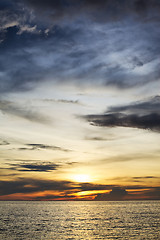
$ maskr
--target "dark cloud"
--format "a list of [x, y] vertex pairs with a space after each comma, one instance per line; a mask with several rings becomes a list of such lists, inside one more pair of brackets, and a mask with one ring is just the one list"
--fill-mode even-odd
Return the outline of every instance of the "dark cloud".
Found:
[[16, 28], [17, 30], [17, 34], [22, 34], [23, 32], [30, 33], [35, 34], [33, 33], [38, 33], [37, 27], [31, 19], [32, 18], [30, 12], [17, 2], [19, 1], [14, 1], [6, 0], [5, 2], [2, 0], [0, 4], [0, 16], [1, 20], [0, 25], [0, 32], [3, 33], [0, 37], [0, 39], [3, 43], [4, 40], [6, 40], [8, 32], [12, 28]]
[[[108, 86], [122, 88], [128, 88], [142, 85], [155, 81], [159, 81], [160, 72], [158, 66], [158, 61], [160, 53], [159, 38], [159, 27], [158, 23], [159, 15], [159, 1], [155, 0], [147, 1], [117, 1], [119, 0], [112, 1], [108, 0], [104, 1], [48, 1], [23, 0], [15, 1], [14, 5], [12, 1], [2, 1], [0, 15], [1, 19], [0, 34], [1, 38], [0, 51], [0, 64], [1, 70], [0, 79], [0, 93], [30, 90], [47, 79], [55, 83], [73, 82], [75, 84], [87, 84]], [[48, 22], [48, 15], [50, 20]]]
[[50, 122], [48, 118], [42, 114], [36, 111], [31, 108], [24, 106], [19, 105], [14, 103], [14, 102], [4, 100], [0, 100], [0, 111], [4, 114], [10, 114], [8, 115], [19, 117], [28, 120], [32, 122], [36, 122], [45, 124]]
[[160, 114], [160, 96], [156, 96], [154, 97], [149, 99], [149, 100], [137, 102], [128, 105], [122, 106], [116, 106], [108, 108], [107, 113], [115, 113], [119, 112], [137, 114], [144, 116], [142, 115], [147, 115], [148, 113], [152, 113], [152, 114], [156, 113]]
[[138, 128], [147, 130], [151, 130], [160, 131], [160, 115], [155, 113], [156, 114], [151, 114], [144, 116], [130, 115], [118, 114], [114, 114], [96, 115], [92, 115], [86, 116], [86, 117], [90, 123], [97, 126], [106, 127], [123, 127]]
[[153, 10], [157, 16], [158, 14], [158, 10], [160, 7], [159, 1], [157, 0], [146, 1], [142, 0], [128, 0], [130, 1], [125, 0], [121, 1], [117, 0], [112, 1], [110, 0], [100, 0], [102, 1], [94, 0], [79, 0], [75, 1], [71, 0], [58, 1], [56, 0], [52, 1], [48, 0], [44, 2], [45, 1], [31, 0], [24, 0], [23, 2], [27, 4], [34, 9], [39, 12], [44, 14], [45, 10], [50, 16], [50, 18], [56, 21], [64, 20], [65, 18], [69, 19], [73, 19], [81, 14], [86, 14], [95, 21], [105, 21], [114, 20], [114, 21], [118, 19], [123, 18], [127, 15], [131, 14], [135, 14], [141, 17], [141, 15], [148, 16], [148, 10]]
[[123, 200], [128, 193], [125, 189], [119, 187], [115, 187], [109, 192], [111, 193], [99, 194], [97, 195], [95, 199], [95, 200], [102, 201], [116, 201]]
[[[26, 171], [35, 172], [49, 172], [58, 170], [60, 168], [65, 168], [69, 166], [71, 166], [77, 164], [77, 162], [61, 162], [57, 163], [49, 162], [44, 161], [44, 162], [40, 160], [20, 160], [15, 159], [16, 162], [19, 162], [17, 163], [6, 163], [7, 167], [0, 168], [0, 170], [7, 170], [23, 172], [28, 172]], [[13, 159], [12, 160], [13, 162]]]
[[49, 190], [54, 190], [61, 191], [70, 190], [74, 188], [69, 181], [60, 181], [46, 180], [28, 179], [22, 179], [24, 178], [13, 181], [0, 181], [0, 195], [6, 195], [16, 193], [30, 193]]
[[150, 179], [157, 179], [159, 177], [153, 176], [143, 176], [141, 177], [134, 177], [131, 179], [143, 179], [141, 180]]
[[160, 200], [160, 187], [156, 187], [158, 188], [154, 188], [150, 190], [145, 192], [145, 196], [147, 200], [148, 199]]
[[[1, 195], [5, 195], [15, 193], [29, 193], [41, 191], [51, 190], [64, 191], [67, 193], [71, 193], [70, 191], [76, 192], [83, 191], [102, 190], [111, 190], [113, 186], [111, 185], [96, 184], [88, 183], [81, 183], [66, 181], [59, 181], [39, 179], [33, 179], [17, 178], [17, 180], [11, 181], [1, 181], [0, 184], [0, 191]], [[18, 166], [16, 167], [21, 167], [21, 164]], [[33, 164], [28, 164], [31, 165]], [[28, 167], [30, 166], [25, 166]]]
[[[23, 194], [22, 195], [27, 193], [30, 194], [37, 192], [52, 191], [56, 191], [60, 194], [45, 194], [47, 196], [37, 197], [42, 200], [57, 199], [68, 200], [73, 198], [77, 195], [73, 193], [75, 193], [83, 191], [110, 190], [110, 193], [101, 194], [97, 194], [95, 200], [99, 201], [108, 200], [131, 200], [144, 198], [145, 199], [160, 199], [159, 191], [159, 187], [139, 186], [127, 186], [123, 188], [119, 186], [107, 185], [100, 184], [84, 183], [78, 183], [67, 181], [59, 181], [39, 179], [33, 179], [17, 178], [16, 180], [8, 181], [0, 181], [0, 195], [5, 198], [5, 195], [9, 195], [17, 193]], [[34, 200], [39, 200], [35, 197], [33, 197]], [[138, 189], [142, 191], [137, 192]], [[128, 190], [132, 190], [131, 192]]]
[[39, 144], [27, 144], [25, 145], [29, 147], [25, 148], [19, 148], [19, 150], [39, 150], [43, 149], [47, 150], [62, 151], [67, 152], [71, 151], [71, 150], [63, 148], [56, 146], [51, 145]]
[[141, 199], [146, 200], [160, 200], [160, 189], [159, 185], [158, 187], [145, 187], [148, 189], [146, 189], [143, 187], [141, 187], [143, 188], [134, 186], [127, 189], [131, 189], [135, 191], [128, 192], [130, 193], [126, 196], [127, 200], [143, 200]]
[[113, 199], [117, 199], [117, 198], [121, 199], [125, 196], [127, 195], [127, 191], [126, 190], [119, 187], [114, 187], [116, 188], [113, 188], [109, 195], [111, 195], [109, 196]]
[[67, 193], [72, 193], [69, 191], [75, 191], [73, 192], [82, 191], [100, 190], [105, 189], [111, 189], [112, 187], [113, 186], [97, 184], [85, 183], [79, 184], [74, 182], [66, 181], [43, 180], [37, 179], [28, 179], [20, 178], [14, 181], [0, 181], [0, 191], [1, 195], [5, 195], [15, 193], [30, 193], [34, 192], [51, 190], [60, 191], [64, 191]]
[[[60, 193], [58, 197], [57, 195], [57, 199], [62, 197], [66, 199], [69, 198], [69, 195], [78, 192], [83, 191], [104, 190], [108, 189], [111, 190], [113, 186], [107, 185], [96, 184], [86, 183], [78, 183], [67, 181], [60, 181], [48, 180], [34, 179], [30, 179], [18, 178], [20, 179], [9, 181], [0, 181], [0, 194], [1, 196], [8, 195], [16, 193], [29, 193], [31, 194], [35, 192], [40, 192], [52, 190], [50, 191], [59, 191]], [[52, 196], [52, 194], [48, 196], [54, 199], [54, 193]], [[45, 197], [43, 198], [41, 199], [45, 199]], [[46, 199], [48, 198], [47, 196]]]
[[1, 29], [6, 29], [10, 27], [17, 26], [19, 29], [19, 33], [25, 32], [37, 32], [37, 25], [40, 29], [44, 29], [44, 25], [50, 28], [56, 24], [62, 24], [63, 22], [78, 19], [84, 18], [88, 18], [96, 22], [106, 22], [122, 20], [131, 15], [140, 19], [144, 19], [148, 18], [153, 20], [153, 18], [159, 18], [159, 14], [160, 4], [158, 0], [146, 0], [148, 1], [140, 0], [113, 0], [115, 1], [107, 0], [100, 0], [102, 1], [94, 0], [79, 0], [75, 1], [71, 0], [62, 0], [64, 1], [52, 0], [54, 1], [48, 0], [45, 1], [41, 0], [18, 0], [14, 1], [6, 0], [7, 1], [2, 0], [0, 4], [1, 24]]
[[156, 96], [149, 101], [131, 104], [126, 106], [114, 107], [109, 108], [109, 109], [106, 113], [98, 115], [89, 115], [85, 116], [85, 120], [86, 119], [93, 125], [104, 127], [127, 127], [136, 128], [155, 131], [159, 132], [160, 130], [160, 97]]
[[25, 172], [23, 171], [41, 172], [48, 172], [56, 170], [60, 167], [58, 164], [48, 163], [32, 163], [28, 164], [24, 163], [26, 164], [10, 164], [11, 168], [9, 169], [19, 171]]
[[[95, 200], [100, 201], [113, 201], [130, 200], [160, 200], [160, 188], [158, 187], [148, 187], [148, 189], [147, 191], [144, 187], [138, 186], [140, 187], [134, 186], [132, 187], [126, 187], [126, 189], [119, 187], [114, 187], [110, 193], [98, 194], [95, 199]], [[130, 192], [129, 189], [136, 190]], [[141, 189], [141, 191], [136, 191], [137, 189]], [[128, 191], [126, 190], [127, 188], [128, 190]]]
[[150, 180], [155, 179], [156, 179], [160, 178], [160, 177], [152, 176], [140, 176], [136, 177], [117, 177], [112, 179], [115, 180], [123, 181], [121, 180], [125, 181], [123, 180], [127, 181], [142, 180], [142, 181], [145, 180], [152, 179]]

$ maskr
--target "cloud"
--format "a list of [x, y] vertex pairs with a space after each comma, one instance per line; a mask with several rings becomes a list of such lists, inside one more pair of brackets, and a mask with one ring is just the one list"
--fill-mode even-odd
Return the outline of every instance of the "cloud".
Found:
[[64, 103], [69, 104], [76, 104], [80, 105], [82, 104], [78, 101], [80, 100], [74, 100], [60, 99], [43, 99], [43, 101], [48, 102], [62, 103], [66, 104]]
[[145, 180], [152, 179], [156, 179], [160, 178], [160, 177], [152, 176], [144, 176], [140, 177], [134, 177], [130, 179], [135, 180]]
[[8, 141], [0, 139], [0, 146], [3, 146], [11, 144], [8, 142]]
[[32, 122], [36, 122], [46, 124], [50, 122], [48, 118], [42, 114], [33, 110], [33, 109], [23, 106], [15, 104], [14, 102], [4, 100], [0, 100], [0, 110], [3, 114], [7, 114], [18, 117], [28, 120]]
[[95, 200], [102, 201], [116, 201], [123, 200], [128, 193], [126, 190], [120, 187], [115, 187], [108, 193], [102, 194], [98, 194], [95, 198]]
[[154, 130], [159, 132], [160, 130], [160, 115], [155, 113], [156, 114], [150, 114], [146, 116], [129, 115], [115, 114], [96, 115], [93, 115], [87, 116], [89, 121], [92, 124], [97, 126], [106, 127], [127, 127], [143, 129], [148, 130]]
[[83, 191], [87, 191], [100, 190], [108, 190], [113, 189], [111, 188], [115, 186], [111, 185], [99, 184], [89, 183], [83, 183], [80, 185], [80, 189]]
[[[40, 192], [47, 191], [51, 191], [49, 190], [63, 192], [67, 195], [73, 193], [84, 191], [103, 190], [111, 190], [113, 186], [109, 185], [98, 184], [86, 183], [80, 183], [68, 181], [63, 181], [47, 180], [43, 179], [21, 178], [17, 178], [16, 180], [8, 181], [0, 181], [0, 195], [7, 195], [17, 193], [30, 193], [37, 192], [42, 191]], [[21, 168], [21, 165], [16, 165]], [[26, 168], [30, 167], [31, 166], [26, 166]]]
[[[1, 80], [0, 89], [1, 95], [7, 92], [28, 91], [47, 80], [53, 83], [65, 84], [69, 82], [73, 84], [88, 86], [92, 85], [93, 87], [102, 86], [116, 87], [121, 89], [142, 86], [151, 82], [156, 82], [160, 80], [159, 61], [160, 50], [159, 43], [159, 26], [158, 24], [160, 4], [157, 0], [145, 1], [118, 1], [75, 1], [71, 0], [61, 1], [49, 1], [21, 0], [14, 3], [11, 1], [2, 2], [0, 15], [3, 20], [0, 30], [2, 37], [0, 48], [1, 53], [0, 60], [1, 71], [0, 76]], [[45, 15], [44, 19], [41, 15]]]
[[105, 163], [106, 165], [106, 163], [111, 164], [109, 163], [123, 162], [127, 162], [131, 161], [140, 160], [138, 161], [148, 160], [152, 158], [153, 158], [154, 155], [150, 154], [151, 155], [147, 154], [133, 154], [129, 155], [125, 154], [119, 154], [114, 156], [106, 158], [105, 158], [101, 160], [99, 160], [99, 162], [101, 161], [101, 163]]
[[[155, 182], [159, 181], [160, 177], [154, 176], [143, 176], [129, 177], [125, 176], [123, 177], [116, 177], [112, 179], [113, 181], [117, 182], [121, 182], [122, 185], [122, 183], [125, 184], [123, 183], [127, 184], [125, 183], [144, 184], [144, 186], [147, 182], [151, 184], [153, 184]], [[141, 185], [139, 188], [138, 184], [136, 187], [135, 185], [133, 189], [143, 189]], [[132, 189], [132, 187], [130, 186], [126, 186], [127, 189]], [[149, 188], [151, 188], [150, 186]]]
[[[63, 158], [63, 162], [59, 161], [58, 163], [48, 162], [44, 161], [44, 162], [40, 160], [25, 160], [15, 159], [14, 161], [19, 162], [17, 163], [6, 163], [7, 167], [0, 168], [0, 170], [7, 170], [23, 172], [49, 172], [58, 170], [60, 168], [65, 168], [69, 166], [77, 164], [77, 162], [66, 162], [66, 159], [64, 159]], [[17, 174], [18, 173], [14, 174], [17, 175]], [[10, 160], [12, 159], [8, 159]], [[12, 160], [13, 162], [13, 158]], [[65, 163], [64, 161], [65, 160]]]
[[[22, 193], [31, 192], [46, 191], [50, 190], [57, 191], [64, 191], [70, 193], [71, 193], [71, 191], [75, 192], [84, 191], [101, 190], [112, 189], [112, 185], [95, 184], [89, 183], [80, 183], [68, 181], [62, 181], [48, 180], [42, 179], [22, 178], [18, 178], [12, 181], [0, 181], [0, 191], [1, 195], [5, 195], [15, 193]], [[29, 165], [25, 167], [32, 170], [32, 166], [36, 168], [38, 169], [38, 163], [36, 167], [36, 164], [27, 164]], [[19, 165], [14, 165], [19, 168], [24, 167], [22, 166], [26, 164], [17, 164]]]
[[61, 151], [67, 152], [71, 151], [71, 150], [63, 148], [56, 146], [51, 145], [39, 144], [26, 144], [27, 148], [23, 147], [24, 148], [20, 148], [17, 150], [40, 150], [44, 149], [46, 150]]
[[[101, 201], [113, 201], [130, 200], [160, 200], [160, 188], [158, 187], [148, 187], [147, 191], [144, 187], [140, 187], [134, 186], [136, 187], [128, 187], [127, 190], [121, 187], [114, 187], [110, 193], [98, 194], [97, 195], [94, 200]], [[135, 190], [140, 189], [141, 189], [141, 191], [137, 191]], [[131, 189], [136, 191], [130, 191], [128, 191]]]
[[160, 97], [156, 96], [148, 101], [138, 103], [134, 103], [126, 106], [110, 107], [108, 111], [106, 113], [97, 115], [88, 115], [84, 117], [84, 118], [90, 122], [90, 124], [97, 126], [106, 127], [127, 127], [136, 128], [155, 131], [159, 132], [160, 130]]
[[0, 32], [2, 33], [0, 37], [0, 41], [5, 41], [7, 32], [10, 28], [16, 27], [17, 28], [17, 32], [18, 34], [22, 34], [23, 32], [35, 34], [39, 33], [38, 29], [37, 31], [37, 26], [30, 22], [31, 20], [31, 14], [20, 4], [16, 0], [14, 4], [13, 5], [13, 1], [8, 0], [4, 1], [2, 0], [0, 4], [0, 16], [1, 20], [0, 25]]
[[50, 18], [55, 21], [62, 21], [65, 19], [71, 19], [75, 18], [80, 15], [88, 15], [88, 17], [95, 21], [108, 21], [122, 19], [130, 14], [134, 14], [139, 16], [139, 17], [143, 18], [148, 15], [149, 10], [154, 12], [155, 15], [158, 16], [158, 10], [160, 7], [159, 1], [155, 0], [148, 1], [140, 0], [128, 0], [130, 1], [125, 0], [120, 2], [116, 0], [115, 1], [105, 0], [97, 1], [99, 0], [79, 0], [75, 1], [71, 0], [58, 1], [56, 0], [52, 1], [48, 0], [44, 2], [45, 1], [31, 0], [20, 1], [26, 3], [36, 11], [44, 15], [45, 10], [49, 14]]
[[140, 180], [144, 181], [143, 180], [153, 179], [157, 179], [160, 178], [160, 177], [152, 176], [140, 176], [136, 177], [117, 177], [112, 179], [115, 180], [124, 180], [129, 181]]
[[48, 163], [31, 163], [29, 164], [8, 164], [12, 167], [9, 169], [19, 171], [25, 172], [23, 171], [41, 172], [48, 172], [57, 170], [59, 167], [59, 165], [58, 164]]
[[85, 140], [96, 141], [109, 141], [113, 139], [108, 139], [101, 137], [85, 137]]
[[[159, 187], [139, 186], [133, 185], [124, 187], [111, 185], [96, 184], [90, 183], [79, 183], [67, 181], [60, 181], [40, 179], [24, 178], [18, 178], [11, 181], [0, 181], [0, 193], [1, 199], [14, 199], [14, 194], [16, 197], [16, 199], [24, 199], [26, 194], [33, 200], [55, 200], [57, 199], [62, 200], [73, 199], [78, 200], [76, 193], [86, 191], [86, 195], [85, 197], [87, 200], [87, 191], [106, 190], [110, 190], [110, 193], [97, 194], [94, 192], [91, 199], [95, 198], [94, 200], [100, 201], [107, 200], [121, 200], [148, 199], [160, 199], [159, 191]], [[38, 195], [33, 193], [39, 193], [39, 197]], [[21, 194], [16, 196], [15, 194]]]
[[36, 192], [49, 190], [53, 190], [62, 191], [69, 190], [73, 189], [73, 187], [69, 181], [58, 181], [48, 180], [30, 179], [25, 179], [21, 178], [14, 181], [0, 181], [0, 196], [5, 195], [17, 193], [31, 193]]
[[147, 115], [148, 113], [152, 114], [156, 113], [160, 114], [160, 96], [156, 96], [151, 98], [146, 101], [141, 101], [137, 102], [127, 105], [123, 106], [119, 106], [109, 107], [107, 111], [107, 113], [115, 113], [120, 112], [127, 113], [138, 114], [144, 116], [142, 115]]

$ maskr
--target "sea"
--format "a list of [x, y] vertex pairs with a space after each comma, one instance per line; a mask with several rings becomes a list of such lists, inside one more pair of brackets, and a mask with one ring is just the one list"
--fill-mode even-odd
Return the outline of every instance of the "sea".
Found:
[[160, 240], [160, 201], [84, 201], [0, 201], [0, 240], [52, 240], [50, 239], [58, 240], [78, 240], [82, 239], [86, 240], [99, 239], [128, 239], [126, 240], [135, 239], [133, 240], [142, 239], [149, 239]]

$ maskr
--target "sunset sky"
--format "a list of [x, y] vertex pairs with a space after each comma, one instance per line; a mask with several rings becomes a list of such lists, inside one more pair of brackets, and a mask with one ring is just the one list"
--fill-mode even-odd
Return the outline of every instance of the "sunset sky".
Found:
[[160, 199], [160, 0], [12, 0], [0, 0], [0, 7], [0, 167], [0, 200], [122, 200], [145, 199]]

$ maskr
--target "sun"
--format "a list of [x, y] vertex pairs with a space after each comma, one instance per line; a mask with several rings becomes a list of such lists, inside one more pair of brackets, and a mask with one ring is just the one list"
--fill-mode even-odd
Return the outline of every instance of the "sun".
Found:
[[74, 181], [79, 182], [90, 182], [90, 176], [86, 174], [77, 174], [79, 175], [74, 175], [73, 177]]

